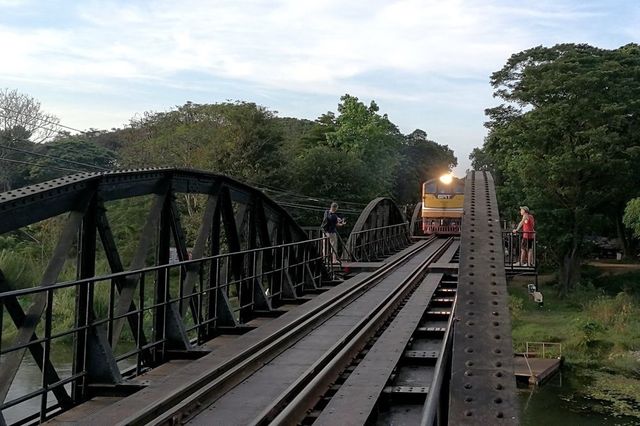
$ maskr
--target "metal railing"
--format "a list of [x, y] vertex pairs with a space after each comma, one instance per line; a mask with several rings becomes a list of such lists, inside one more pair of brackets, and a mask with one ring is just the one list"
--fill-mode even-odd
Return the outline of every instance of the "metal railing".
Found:
[[[232, 327], [250, 320], [258, 312], [267, 311], [303, 294], [307, 288], [320, 287], [323, 274], [331, 270], [331, 257], [326, 255], [327, 237], [218, 255], [51, 285], [4, 292], [0, 294], [0, 354], [3, 358], [20, 357], [28, 350], [41, 370], [41, 387], [0, 404], [0, 412], [40, 397], [40, 412], [28, 418], [45, 422], [55, 412], [69, 407], [91, 397], [97, 385], [106, 384], [92, 369], [91, 362], [104, 362], [103, 368], [109, 368], [109, 359], [116, 376], [127, 375], [133, 376], [165, 361], [181, 350], [188, 352], [192, 344], [200, 344], [220, 333], [224, 327]], [[5, 347], [1, 345], [9, 340], [2, 322], [10, 323], [9, 315], [16, 324], [18, 333], [29, 319], [23, 314], [22, 307], [38, 301], [46, 301], [45, 313], [29, 343]], [[70, 346], [73, 340], [73, 371], [66, 377], [60, 378], [52, 360], [52, 354]], [[118, 312], [119, 301], [124, 297], [118, 286], [123, 280], [137, 280], [132, 301], [123, 314]], [[64, 327], [60, 325], [66, 315], [73, 315], [73, 325]], [[181, 333], [186, 342], [186, 346], [180, 344]], [[129, 328], [123, 327], [123, 322], [128, 322]], [[120, 368], [126, 362], [130, 368]], [[184, 286], [190, 280], [193, 286]], [[88, 309], [78, 308], [84, 304]], [[66, 393], [71, 386], [71, 394]], [[57, 402], [52, 401], [51, 393]]]
[[[504, 256], [505, 269], [514, 271], [514, 268], [523, 268], [537, 269], [537, 240], [535, 232], [528, 232], [527, 239], [522, 231], [514, 233], [513, 231], [502, 231], [502, 235]], [[533, 264], [529, 264], [529, 252], [532, 253]], [[525, 253], [522, 252], [525, 248]]]
[[[562, 358], [562, 344], [553, 342], [526, 342], [525, 353], [525, 357], [533, 356], [541, 358], [547, 358], [547, 356], [554, 358]], [[539, 349], [539, 351], [534, 351], [529, 349]]]
[[[453, 327], [455, 315], [450, 315], [448, 319], [443, 341], [441, 345], [441, 352], [434, 367], [435, 373], [430, 390], [435, 390], [429, 392], [425, 401], [420, 425], [423, 426], [430, 426], [434, 425], [440, 409], [442, 405], [443, 382], [445, 381], [445, 373], [450, 375], [451, 363], [451, 357], [453, 341]], [[457, 297], [456, 296], [450, 311], [455, 312]]]
[[387, 256], [407, 246], [410, 242], [408, 226], [407, 222], [399, 224], [367, 229], [351, 233], [348, 241], [346, 245], [346, 250], [350, 255], [354, 261], [370, 261]]

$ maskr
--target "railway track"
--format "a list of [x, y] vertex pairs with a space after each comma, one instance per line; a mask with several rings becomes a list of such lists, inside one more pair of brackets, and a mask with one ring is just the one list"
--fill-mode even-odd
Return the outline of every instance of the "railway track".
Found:
[[[326, 400], [329, 391], [341, 382], [340, 376], [352, 366], [354, 359], [363, 359], [367, 352], [402, 313], [405, 307], [416, 297], [411, 298], [427, 280], [433, 281], [433, 275], [428, 273], [428, 267], [450, 249], [453, 240], [432, 239], [416, 245], [414, 249], [379, 269], [358, 284], [311, 310], [294, 322], [237, 355], [203, 379], [181, 389], [176, 389], [164, 399], [119, 422], [118, 424], [210, 424], [213, 417], [218, 424], [277, 424], [309, 422], [308, 412], [312, 412], [319, 401]], [[244, 403], [253, 403], [260, 408], [248, 421], [240, 419], [242, 413], [233, 409], [224, 411], [226, 400], [244, 401], [238, 394], [241, 385], [251, 388], [248, 378], [254, 380], [280, 358], [286, 357], [306, 340], [314, 341], [313, 333], [319, 333], [332, 321], [346, 323], [338, 325], [339, 338], [332, 341], [322, 351], [309, 354], [313, 361], [299, 368], [294, 379], [282, 379], [286, 385], [275, 394], [266, 381], [264, 390], [256, 386], [251, 390], [261, 397], [268, 393], [270, 398], [251, 398]], [[363, 304], [355, 322], [348, 309], [358, 309], [358, 303]], [[366, 299], [372, 299], [368, 303], [366, 312], [362, 311]], [[427, 301], [434, 297], [435, 286]], [[404, 275], [400, 280], [396, 274]], [[422, 318], [423, 311], [416, 321]], [[440, 292], [441, 299], [445, 296]]]
[[445, 369], [448, 362], [451, 343], [450, 335], [456, 298], [457, 273], [429, 273], [388, 327], [353, 363], [342, 375], [339, 380], [324, 396], [314, 410], [308, 414], [302, 423], [318, 425], [407, 424], [432, 424], [439, 410], [447, 402], [447, 398], [440, 399]]

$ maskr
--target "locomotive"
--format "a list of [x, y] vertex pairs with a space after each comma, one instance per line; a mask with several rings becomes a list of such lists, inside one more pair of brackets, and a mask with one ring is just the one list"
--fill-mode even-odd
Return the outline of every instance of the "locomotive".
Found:
[[425, 182], [422, 188], [422, 226], [424, 234], [429, 235], [459, 235], [463, 212], [464, 192], [464, 178], [456, 178], [449, 173], [438, 178], [432, 179]]

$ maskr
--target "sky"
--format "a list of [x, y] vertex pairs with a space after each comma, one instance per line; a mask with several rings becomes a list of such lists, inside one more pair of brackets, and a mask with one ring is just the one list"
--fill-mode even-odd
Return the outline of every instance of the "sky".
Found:
[[490, 75], [501, 68], [512, 54], [535, 46], [569, 42], [612, 48], [640, 40], [640, 1], [538, 0], [511, 1], [481, 0], [394, 1], [364, 0], [312, 0], [116, 1], [0, 0], [0, 88], [16, 89], [41, 101], [43, 111], [56, 115], [64, 125], [80, 129], [125, 127], [131, 119], [149, 111], [166, 111], [186, 102], [213, 103], [236, 99], [258, 103], [283, 116], [313, 119], [328, 111], [336, 111], [340, 96], [348, 93], [367, 103], [374, 100], [404, 134], [417, 128], [425, 130], [430, 138], [453, 149], [460, 163], [455, 172], [461, 176], [470, 165], [469, 154], [474, 147], [481, 146], [486, 135], [484, 109], [500, 104], [492, 95]]

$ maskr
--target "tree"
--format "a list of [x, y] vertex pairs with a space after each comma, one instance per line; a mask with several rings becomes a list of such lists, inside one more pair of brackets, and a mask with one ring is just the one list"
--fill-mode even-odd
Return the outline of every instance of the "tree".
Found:
[[28, 165], [24, 163], [28, 163], [32, 158], [26, 152], [30, 152], [35, 144], [28, 139], [30, 135], [25, 129], [15, 127], [11, 129], [4, 129], [0, 130], [0, 192], [8, 191], [21, 186], [28, 184]]
[[131, 166], [140, 166], [145, 165], [199, 168], [229, 175], [241, 180], [260, 183], [280, 179], [276, 175], [282, 160], [279, 151], [282, 140], [282, 134], [274, 119], [274, 113], [253, 103], [242, 102], [199, 105], [189, 102], [175, 110], [163, 113], [146, 113], [143, 118], [132, 122], [130, 131], [122, 137], [129, 139], [123, 151], [122, 161]]
[[[539, 235], [554, 246], [559, 254], [561, 285], [561, 293], [565, 294], [572, 289], [578, 280], [583, 238], [597, 214], [606, 214], [620, 219], [626, 200], [638, 192], [640, 156], [638, 150], [640, 139], [638, 120], [640, 109], [640, 81], [636, 78], [640, 70], [640, 47], [633, 43], [610, 51], [586, 45], [562, 44], [550, 48], [537, 47], [512, 55], [504, 67], [492, 75], [491, 82], [495, 90], [494, 95], [508, 103], [487, 110], [489, 132], [482, 150], [474, 153], [474, 161], [493, 167], [501, 182], [501, 204], [507, 202], [513, 209], [517, 202], [526, 202], [538, 212]], [[520, 196], [519, 200], [509, 199], [509, 195]]]
[[624, 212], [623, 221], [624, 225], [631, 229], [633, 233], [636, 238], [640, 238], [640, 198], [635, 198], [630, 200], [627, 204]]
[[353, 201], [367, 202], [379, 195], [368, 185], [370, 178], [369, 169], [364, 162], [353, 153], [344, 153], [326, 146], [321, 145], [306, 150], [295, 162], [293, 173], [299, 178], [295, 189], [300, 193], [330, 199], [345, 199]]
[[[295, 168], [299, 173], [294, 182], [314, 181], [318, 179], [337, 180], [335, 167], [347, 167], [351, 162], [353, 175], [349, 179], [355, 182], [360, 182], [362, 170], [366, 170], [366, 177], [361, 186], [354, 187], [354, 192], [350, 192], [351, 199], [358, 200], [371, 196], [391, 195], [394, 181], [394, 176], [399, 161], [402, 136], [396, 126], [384, 115], [380, 115], [378, 105], [373, 101], [367, 106], [355, 97], [347, 94], [341, 97], [337, 115], [331, 112], [322, 115], [316, 120], [316, 124], [303, 136], [302, 145], [305, 150], [296, 160], [305, 164], [309, 156], [305, 151], [309, 151], [316, 155], [322, 151], [337, 162], [320, 161], [324, 169], [316, 167], [308, 169], [300, 165]], [[347, 169], [341, 171], [341, 176], [346, 177]], [[323, 195], [315, 191], [309, 195]], [[342, 160], [338, 161], [341, 155], [348, 163]], [[318, 147], [325, 147], [321, 151]]]
[[18, 136], [22, 137], [25, 132], [30, 135], [30, 140], [35, 143], [40, 143], [49, 140], [59, 132], [59, 120], [56, 116], [44, 112], [41, 108], [40, 102], [28, 95], [20, 93], [16, 90], [0, 89], [0, 129], [4, 131], [18, 130]]
[[102, 170], [110, 170], [115, 168], [116, 153], [97, 144], [84, 135], [71, 135], [65, 134], [48, 143], [35, 145], [32, 150], [37, 153], [46, 155], [49, 157], [34, 157], [33, 166], [29, 167], [29, 179], [31, 183], [49, 180], [71, 173], [71, 172], [55, 168], [75, 169], [82, 171], [94, 172]]
[[447, 145], [440, 145], [427, 138], [427, 133], [420, 129], [416, 129], [410, 134], [404, 137], [400, 149], [400, 159], [394, 185], [394, 194], [400, 203], [415, 203], [420, 197], [422, 183], [429, 179], [437, 177], [449, 172], [457, 165], [457, 160], [452, 150]]
[[[214, 104], [196, 104], [189, 102], [172, 111], [159, 113], [145, 113], [142, 118], [131, 122], [130, 128], [124, 130], [119, 134], [126, 141], [118, 159], [123, 165], [131, 167], [143, 167], [154, 166], [194, 168], [227, 175], [251, 184], [285, 185], [287, 170], [283, 166], [285, 158], [281, 155], [282, 131], [275, 119], [275, 113], [253, 103], [239, 101]], [[184, 200], [187, 214], [192, 217], [203, 207], [204, 199], [186, 194]]]
[[25, 94], [20, 93], [16, 90], [0, 89], [0, 191], [7, 191], [26, 183], [27, 172], [24, 164], [18, 162], [30, 161], [30, 157], [21, 151], [29, 151], [34, 144], [50, 140], [59, 131], [58, 118], [43, 111], [39, 101]]

